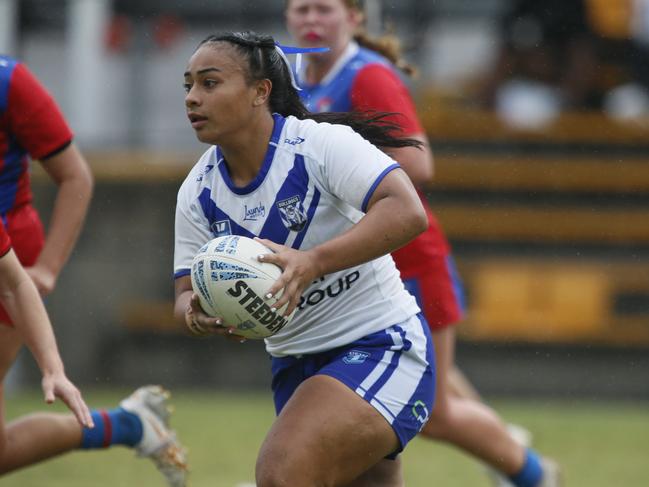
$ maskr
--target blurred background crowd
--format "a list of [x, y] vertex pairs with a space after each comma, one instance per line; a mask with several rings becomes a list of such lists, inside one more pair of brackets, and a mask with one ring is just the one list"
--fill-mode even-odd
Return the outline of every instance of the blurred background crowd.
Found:
[[[649, 398], [649, 167], [649, 0], [366, 0], [369, 33], [391, 32], [401, 39], [406, 58], [420, 69], [410, 85], [436, 157], [436, 176], [427, 194], [453, 246], [468, 295], [468, 316], [459, 329], [458, 362], [485, 392], [495, 394], [541, 394]], [[266, 387], [265, 367], [241, 367], [241, 359], [265, 360], [257, 343], [232, 351], [218, 342], [190, 340], [171, 329], [173, 218], [177, 187], [202, 150], [184, 116], [182, 78], [186, 62], [197, 43], [212, 31], [249, 29], [272, 34], [283, 43], [292, 43], [284, 27], [284, 2], [259, 0], [0, 0], [0, 51], [24, 60], [59, 101], [97, 177], [97, 188], [87, 226], [56, 293], [47, 301], [67, 365], [82, 382], [140, 383], [163, 372], [170, 383]], [[36, 173], [37, 205], [47, 214], [53, 187]], [[32, 376], [28, 365], [24, 364], [16, 382]], [[224, 377], [219, 370], [237, 368], [238, 377]], [[214, 360], [214, 370], [204, 370], [205, 356]]]
[[[391, 31], [401, 39], [409, 59], [419, 66], [420, 75], [412, 87], [435, 105], [421, 105], [422, 114], [460, 108], [495, 111], [507, 126], [517, 129], [538, 130], [546, 128], [562, 114], [585, 111], [603, 113], [614, 120], [643, 125], [649, 110], [649, 70], [645, 61], [649, 47], [649, 2], [642, 0], [549, 0], [537, 3], [531, 0], [417, 0], [391, 1], [369, 0], [368, 29], [375, 34]], [[206, 33], [222, 29], [251, 29], [271, 33], [281, 40], [288, 41], [283, 25], [283, 2], [174, 0], [1, 0], [0, 50], [20, 55], [44, 79], [70, 116], [82, 141], [97, 146], [126, 145], [159, 149], [191, 147], [194, 142], [177, 111], [182, 99], [177, 80], [187, 54]]]

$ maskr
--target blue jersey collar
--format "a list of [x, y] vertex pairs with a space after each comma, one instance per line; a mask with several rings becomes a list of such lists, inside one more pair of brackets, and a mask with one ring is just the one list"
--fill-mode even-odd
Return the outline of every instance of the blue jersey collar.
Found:
[[272, 164], [278, 142], [286, 120], [281, 114], [273, 113], [274, 125], [267, 150], [261, 167], [255, 179], [245, 187], [239, 187], [235, 186], [230, 176], [227, 165], [219, 146], [216, 147], [216, 156], [218, 168], [225, 183], [232, 192], [239, 195], [243, 195], [251, 193], [257, 189], [263, 182]]

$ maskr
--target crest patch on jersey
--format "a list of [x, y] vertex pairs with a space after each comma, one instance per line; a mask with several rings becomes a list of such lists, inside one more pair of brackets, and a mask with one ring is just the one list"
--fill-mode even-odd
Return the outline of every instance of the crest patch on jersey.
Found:
[[331, 107], [332, 107], [333, 101], [331, 98], [325, 96], [318, 100], [316, 106], [316, 112], [320, 113], [321, 112], [325, 112], [330, 111]]
[[276, 204], [280, 214], [283, 223], [290, 231], [300, 232], [306, 225], [308, 219], [303, 205], [300, 196], [296, 195], [289, 198], [277, 202]]

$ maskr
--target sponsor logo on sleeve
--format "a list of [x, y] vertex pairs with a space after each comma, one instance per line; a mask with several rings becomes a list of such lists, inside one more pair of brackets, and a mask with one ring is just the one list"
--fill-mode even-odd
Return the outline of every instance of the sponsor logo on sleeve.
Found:
[[199, 182], [203, 180], [205, 176], [209, 173], [214, 166], [215, 165], [212, 164], [208, 165], [202, 170], [199, 173], [196, 179], [197, 182]]
[[306, 140], [303, 138], [298, 136], [291, 139], [287, 138], [284, 141], [286, 144], [293, 145], [293, 146], [298, 145], [304, 142]]
[[214, 222], [211, 226], [211, 230], [215, 237], [220, 237], [230, 235], [232, 234], [231, 229], [230, 220], [221, 220]]

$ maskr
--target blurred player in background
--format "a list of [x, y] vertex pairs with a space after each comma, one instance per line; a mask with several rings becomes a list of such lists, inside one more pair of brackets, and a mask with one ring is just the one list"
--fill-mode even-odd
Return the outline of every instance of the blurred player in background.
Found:
[[[287, 0], [286, 5], [287, 28], [302, 47], [327, 46], [330, 52], [308, 54], [308, 64], [297, 74], [306, 106], [314, 112], [333, 111], [374, 111], [396, 113], [392, 121], [401, 127], [401, 135], [421, 141], [423, 150], [417, 147], [387, 148], [387, 152], [401, 165], [416, 186], [424, 186], [433, 177], [433, 159], [426, 135], [418, 119], [410, 94], [397, 73], [397, 67], [409, 75], [415, 71], [400, 56], [397, 39], [390, 36], [374, 40], [363, 31], [364, 14], [362, 2], [355, 0]], [[435, 346], [437, 377], [436, 402], [430, 418], [421, 433], [426, 437], [445, 441], [463, 449], [509, 477], [516, 486], [539, 486], [543, 473], [542, 459], [535, 453], [514, 440], [499, 417], [479, 399], [470, 384], [454, 365], [455, 325], [461, 319], [463, 311], [463, 290], [450, 253], [450, 247], [425, 198], [420, 191], [420, 197], [428, 215], [428, 229], [408, 244], [392, 254], [406, 287], [416, 298], [430, 326]], [[544, 461], [547, 467], [546, 486], [556, 475], [556, 467], [552, 462]]]
[[[176, 212], [175, 260], [176, 319], [195, 333], [236, 337], [236, 328], [204, 313], [191, 286], [191, 264], [199, 249], [214, 237], [227, 235], [258, 236], [273, 252], [257, 258], [278, 265], [283, 272], [264, 297], [280, 296], [268, 313], [287, 304], [286, 317], [297, 307], [295, 316], [280, 332], [264, 340], [272, 361], [274, 401], [278, 415], [263, 443], [257, 460], [256, 477], [258, 487], [295, 486], [389, 486], [403, 485], [399, 463], [384, 458], [398, 454], [425, 423], [434, 398], [434, 359], [430, 334], [414, 298], [406, 292], [389, 253], [427, 228], [426, 216], [413, 185], [394, 161], [371, 143], [387, 147], [419, 145], [418, 141], [390, 136], [394, 127], [360, 114], [310, 114], [300, 100], [287, 58], [272, 37], [246, 32], [210, 36], [201, 43], [189, 61], [185, 74], [186, 110], [199, 140], [212, 145], [189, 173], [179, 191]], [[299, 216], [299, 229], [279, 211], [290, 205]], [[264, 208], [255, 218], [246, 218], [245, 205]], [[260, 307], [265, 297], [254, 298]]]
[[[55, 101], [25, 65], [9, 57], [0, 56], [0, 217], [16, 257], [24, 267], [42, 296], [50, 293], [54, 288], [61, 269], [67, 260], [79, 235], [92, 193], [92, 175], [86, 162], [72, 140], [73, 135]], [[103, 448], [117, 443], [136, 448], [139, 455], [150, 457], [173, 486], [184, 486], [185, 468], [184, 453], [167, 425], [169, 413], [166, 407], [167, 392], [156, 386], [143, 387], [121, 403], [121, 407], [108, 411], [98, 410], [91, 413], [95, 428], [82, 427], [73, 415], [39, 413], [19, 418], [4, 424], [4, 387], [0, 382], [0, 475], [77, 448]], [[48, 233], [45, 239], [41, 221], [33, 207], [29, 176], [29, 157], [39, 160], [58, 188]], [[3, 382], [25, 339], [36, 340], [32, 333], [19, 333], [5, 308], [0, 308], [0, 378]], [[43, 321], [43, 314], [32, 319]], [[40, 326], [47, 328], [44, 321]]]

